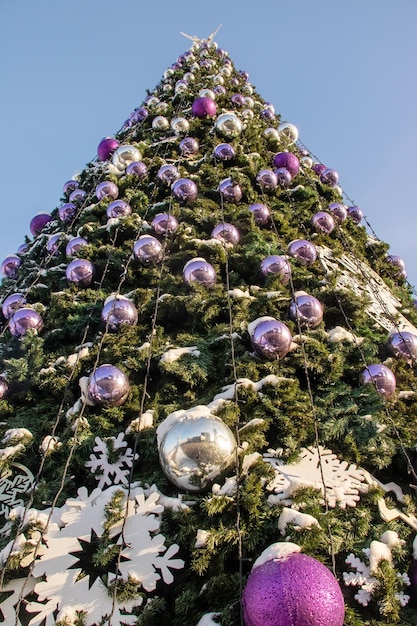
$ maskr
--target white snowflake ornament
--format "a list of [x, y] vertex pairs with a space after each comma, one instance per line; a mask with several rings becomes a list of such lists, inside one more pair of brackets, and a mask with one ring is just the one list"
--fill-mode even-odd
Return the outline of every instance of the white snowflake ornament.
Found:
[[[103, 439], [96, 436], [93, 451], [97, 454], [91, 454], [89, 461], [85, 462], [85, 467], [90, 468], [95, 475], [98, 481], [98, 487], [102, 489], [107, 486], [119, 484], [126, 484], [133, 462], [138, 459], [138, 454], [132, 452], [131, 448], [127, 448], [127, 443], [124, 439], [124, 433], [119, 433], [118, 438], [110, 437]], [[117, 456], [116, 460], [111, 460], [112, 456]]]

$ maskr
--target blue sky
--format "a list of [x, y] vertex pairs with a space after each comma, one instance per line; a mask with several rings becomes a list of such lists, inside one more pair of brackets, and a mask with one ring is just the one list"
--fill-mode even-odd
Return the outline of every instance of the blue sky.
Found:
[[417, 285], [417, 120], [417, 2], [413, 0], [339, 0], [298, 0], [263, 3], [233, 0], [157, 2], [93, 0], [46, 0], [10, 2], [2, 1], [0, 8], [1, 97], [0, 102], [0, 169], [1, 197], [0, 260], [17, 249], [29, 232], [29, 222], [36, 213], [52, 211], [59, 204], [63, 183], [95, 156], [100, 139], [117, 131], [130, 112], [142, 102], [147, 88], [153, 89], [166, 69], [190, 44], [179, 34], [181, 30], [204, 38], [219, 25], [223, 25], [215, 40], [228, 52], [238, 68], [249, 72], [250, 80], [265, 99], [272, 102], [284, 119], [298, 125], [301, 139], [318, 159], [339, 172], [341, 185], [354, 203], [360, 206], [378, 237], [390, 244], [390, 252], [405, 259], [410, 284]]

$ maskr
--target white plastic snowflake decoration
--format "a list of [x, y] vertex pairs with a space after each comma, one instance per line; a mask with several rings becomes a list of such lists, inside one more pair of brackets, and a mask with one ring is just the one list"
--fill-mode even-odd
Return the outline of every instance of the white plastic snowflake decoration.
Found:
[[[64, 612], [69, 609], [85, 613], [86, 626], [91, 626], [105, 622], [106, 626], [133, 625], [137, 619], [132, 613], [133, 607], [142, 605], [143, 597], [119, 603], [108, 588], [116, 576], [123, 583], [124, 574], [134, 576], [137, 581], [138, 591], [153, 589], [160, 578], [168, 585], [173, 579], [170, 569], [180, 569], [185, 565], [181, 559], [172, 559], [179, 546], [173, 545], [168, 548], [164, 545], [164, 537], [156, 533], [160, 526], [160, 516], [165, 508], [158, 503], [159, 496], [156, 492], [147, 497], [143, 489], [135, 486], [131, 489], [129, 498], [124, 498], [124, 520], [110, 528], [110, 536], [120, 547], [120, 559], [117, 565], [111, 563], [104, 569], [97, 569], [90, 560], [95, 548], [91, 544], [98, 541], [103, 534], [103, 524], [105, 509], [116, 491], [123, 491], [115, 486], [100, 493], [97, 488], [89, 498], [85, 489], [79, 489], [79, 500], [71, 500], [67, 502], [59, 524], [52, 523], [45, 535], [40, 557], [34, 564], [33, 573], [37, 578], [41, 576], [45, 579], [36, 583], [34, 591], [38, 596], [38, 601], [27, 603], [27, 610], [35, 614], [29, 623], [30, 626], [40, 626], [45, 619], [45, 626], [53, 626], [55, 611]], [[120, 535], [123, 530], [123, 541]]]
[[361, 497], [358, 493], [367, 491], [367, 485], [364, 484], [365, 477], [363, 471], [354, 465], [350, 465], [345, 461], [340, 461], [333, 452], [320, 446], [314, 449], [305, 448], [301, 450], [300, 460], [293, 464], [284, 465], [279, 456], [279, 451], [269, 450], [262, 458], [275, 469], [275, 477], [267, 488], [274, 493], [268, 497], [268, 501], [271, 505], [280, 504], [288, 505], [292, 503], [291, 497], [295, 490], [301, 487], [313, 487], [321, 491], [326, 498], [328, 506], [335, 508], [336, 504], [341, 508], [354, 507]]
[[[124, 439], [124, 433], [119, 433], [118, 438], [110, 437], [103, 439], [96, 437], [94, 451], [97, 454], [90, 454], [90, 460], [85, 463], [85, 467], [90, 468], [95, 475], [98, 481], [98, 487], [101, 489], [107, 486], [127, 483], [127, 479], [133, 463], [139, 456], [133, 453], [131, 449], [127, 447], [127, 443]], [[115, 461], [110, 461], [110, 455], [114, 455], [117, 457]]]
[[20, 602], [24, 602], [24, 598], [32, 592], [35, 582], [34, 578], [28, 577], [30, 578], [24, 578], [11, 580], [4, 586], [0, 588], [0, 593], [5, 596], [0, 605], [0, 622], [3, 624], [12, 624], [15, 626], [23, 626], [18, 615]]

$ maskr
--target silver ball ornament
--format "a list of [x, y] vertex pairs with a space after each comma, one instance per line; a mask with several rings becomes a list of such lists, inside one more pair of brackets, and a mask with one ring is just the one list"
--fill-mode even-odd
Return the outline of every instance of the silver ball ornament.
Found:
[[58, 254], [59, 252], [59, 247], [62, 240], [63, 233], [57, 233], [55, 234], [50, 236], [48, 239], [46, 246], [47, 251], [50, 255], [54, 256]]
[[132, 214], [132, 210], [130, 206], [126, 201], [120, 200], [115, 200], [109, 204], [106, 210], [106, 214], [109, 219], [120, 218], [126, 217]]
[[173, 233], [177, 230], [178, 226], [178, 221], [172, 214], [164, 213], [160, 213], [155, 216], [151, 223], [151, 225], [157, 235], [165, 236]]
[[119, 171], [123, 172], [130, 163], [141, 160], [142, 156], [139, 150], [135, 146], [124, 144], [117, 148], [113, 154], [112, 159], [113, 164]]
[[281, 188], [285, 188], [289, 187], [292, 181], [292, 176], [289, 170], [283, 167], [275, 169], [275, 173], [278, 184]]
[[339, 176], [337, 172], [331, 168], [327, 168], [321, 172], [319, 176], [321, 182], [332, 187], [334, 187], [338, 185]]
[[221, 161], [227, 161], [232, 160], [235, 156], [235, 150], [231, 144], [223, 143], [216, 146], [214, 150], [214, 157]]
[[179, 178], [179, 172], [177, 168], [173, 165], [164, 165], [159, 168], [157, 175], [157, 179], [162, 183], [166, 185], [171, 186], [173, 182]]
[[242, 123], [238, 117], [232, 112], [227, 112], [218, 116], [215, 125], [216, 132], [221, 136], [227, 138], [231, 139], [236, 137], [240, 135], [242, 131]]
[[274, 145], [280, 142], [280, 137], [279, 133], [277, 129], [271, 127], [264, 130], [264, 135], [267, 141], [270, 145]]
[[182, 117], [175, 117], [171, 122], [171, 129], [173, 130], [176, 135], [181, 135], [185, 134], [189, 131], [190, 125], [187, 119]]
[[240, 236], [239, 232], [235, 226], [231, 224], [227, 223], [219, 223], [213, 230], [211, 234], [211, 238], [221, 241], [226, 244], [234, 246], [239, 242]]
[[184, 205], [189, 205], [193, 203], [197, 197], [198, 193], [198, 189], [196, 184], [190, 179], [184, 178], [180, 178], [173, 183], [171, 188], [173, 197], [179, 202]]
[[409, 362], [415, 362], [417, 359], [417, 336], [411, 332], [402, 330], [402, 331], [391, 333], [388, 339], [388, 346], [389, 350], [394, 357], [405, 360]]
[[111, 181], [103, 181], [96, 186], [95, 192], [95, 196], [99, 201], [103, 199], [108, 198], [112, 200], [117, 200], [119, 193], [119, 189], [117, 185]]
[[59, 219], [65, 224], [71, 222], [77, 214], [77, 207], [75, 203], [72, 202], [63, 204], [58, 210]]
[[136, 325], [138, 318], [138, 314], [135, 306], [133, 302], [127, 298], [117, 295], [116, 296], [112, 296], [106, 300], [101, 315], [102, 321], [106, 324], [106, 328], [111, 331], [117, 331], [122, 326], [127, 325], [132, 326]]
[[66, 277], [68, 282], [76, 285], [80, 287], [86, 287], [90, 285], [92, 281], [94, 273], [94, 266], [89, 260], [85, 259], [75, 259], [70, 262], [66, 269]]
[[29, 331], [34, 331], [37, 333], [41, 331], [43, 327], [43, 321], [39, 313], [37, 313], [32, 307], [23, 307], [15, 311], [9, 321], [9, 328], [11, 333], [14, 337], [21, 338]]
[[125, 373], [115, 366], [109, 364], [105, 364], [98, 367], [90, 374], [87, 384], [87, 393], [89, 401], [95, 405], [107, 407], [119, 406], [124, 403], [128, 396], [130, 389], [129, 381]]
[[278, 255], [272, 255], [267, 257], [262, 261], [261, 266], [261, 271], [264, 276], [277, 275], [279, 278], [281, 283], [285, 285], [289, 282], [291, 275], [291, 269], [290, 265], [285, 257]]
[[283, 358], [288, 352], [291, 346], [292, 340], [292, 336], [290, 330], [283, 322], [279, 321], [272, 317], [267, 316], [259, 318], [248, 325], [248, 329], [253, 349], [258, 356], [271, 360], [275, 360]]
[[328, 208], [328, 209], [336, 220], [336, 221], [340, 223], [346, 220], [347, 216], [347, 209], [343, 204], [339, 203], [331, 203]]
[[22, 262], [19, 256], [15, 255], [10, 255], [3, 260], [0, 267], [1, 268], [1, 272], [6, 278], [13, 279], [17, 279], [19, 273], [19, 269]]
[[157, 131], [163, 131], [167, 130], [170, 126], [169, 120], [164, 116], [159, 115], [155, 117], [152, 122], [152, 128]]
[[406, 278], [407, 274], [404, 260], [400, 257], [396, 255], [387, 255], [386, 259], [388, 263], [394, 271], [395, 276], [402, 278]]
[[302, 239], [292, 241], [288, 246], [287, 251], [288, 255], [297, 260], [300, 264], [305, 265], [310, 265], [316, 261], [317, 255], [317, 251], [313, 243], [309, 241]]
[[396, 379], [394, 373], [389, 368], [382, 364], [370, 364], [360, 373], [360, 383], [364, 385], [367, 384], [373, 384], [379, 394], [387, 398], [389, 398], [394, 395], [396, 387]]
[[293, 123], [283, 122], [278, 127], [278, 132], [280, 133], [280, 137], [285, 140], [288, 145], [295, 143], [298, 139], [299, 133], [298, 129]]
[[83, 189], [77, 188], [70, 194], [69, 198], [69, 202], [72, 203], [83, 204], [87, 196], [87, 192]]
[[141, 182], [147, 179], [148, 175], [148, 170], [146, 164], [141, 161], [132, 161], [126, 168], [126, 174], [135, 176]]
[[323, 308], [318, 299], [311, 295], [304, 292], [296, 292], [290, 304], [289, 313], [289, 318], [297, 323], [302, 328], [314, 328], [319, 324], [320, 324], [323, 318]]
[[135, 258], [143, 265], [153, 265], [159, 262], [163, 256], [163, 247], [159, 240], [150, 235], [141, 235], [134, 245], [133, 252]]
[[26, 304], [26, 299], [23, 293], [14, 293], [5, 298], [2, 305], [2, 312], [5, 318], [9, 320], [12, 316], [19, 308], [23, 308]]
[[355, 224], [359, 224], [361, 221], [363, 217], [363, 213], [361, 209], [359, 207], [355, 206], [349, 206], [347, 209], [347, 213], [348, 217], [352, 219], [352, 220]]
[[271, 217], [271, 213], [269, 207], [263, 204], [259, 203], [249, 205], [249, 210], [253, 215], [255, 223], [259, 226], [265, 225], [269, 223]]
[[67, 256], [73, 256], [79, 252], [82, 248], [88, 245], [88, 243], [86, 239], [82, 237], [74, 237], [68, 241], [65, 252]]
[[277, 175], [271, 170], [267, 169], [264, 169], [257, 173], [256, 181], [262, 192], [267, 193], [271, 193], [276, 190], [278, 183]]
[[199, 144], [198, 140], [192, 137], [186, 137], [182, 139], [179, 145], [179, 150], [182, 156], [187, 157], [193, 156], [197, 154], [199, 150]]
[[7, 394], [8, 390], [8, 386], [6, 378], [2, 375], [0, 375], [0, 399], [3, 399]]
[[183, 268], [183, 278], [186, 283], [191, 286], [196, 283], [206, 287], [211, 287], [215, 285], [217, 277], [214, 267], [203, 258], [198, 257], [188, 261]]
[[236, 204], [241, 200], [242, 196], [242, 191], [240, 185], [234, 183], [231, 178], [227, 178], [220, 182], [219, 191], [224, 200], [231, 203]]
[[316, 231], [322, 233], [326, 234], [330, 234], [333, 230], [335, 226], [335, 222], [333, 216], [329, 213], [321, 211], [314, 214], [311, 220], [311, 222]]

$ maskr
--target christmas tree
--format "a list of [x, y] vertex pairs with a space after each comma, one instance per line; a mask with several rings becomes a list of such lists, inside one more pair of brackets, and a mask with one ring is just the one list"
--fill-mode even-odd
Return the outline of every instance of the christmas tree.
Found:
[[1, 423], [1, 621], [11, 625], [48, 625], [315, 626], [416, 624], [417, 574], [415, 445], [417, 438], [414, 365], [417, 354], [417, 313], [401, 259], [387, 254], [388, 246], [377, 238], [338, 185], [338, 173], [320, 162], [303, 144], [295, 126], [280, 117], [211, 37], [194, 41], [114, 135], [99, 142], [97, 157], [65, 185], [59, 207], [33, 218], [26, 244], [3, 261], [0, 401]]

